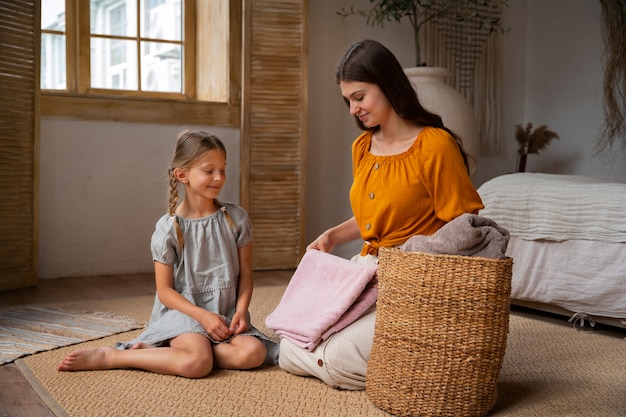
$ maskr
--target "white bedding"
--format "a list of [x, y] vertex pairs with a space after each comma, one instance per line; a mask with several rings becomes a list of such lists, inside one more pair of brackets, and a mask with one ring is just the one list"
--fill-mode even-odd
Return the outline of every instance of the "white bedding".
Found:
[[506, 254], [514, 259], [511, 297], [515, 299], [552, 304], [576, 313], [586, 313], [592, 316], [607, 317], [622, 319], [626, 326], [626, 244], [575, 240], [557, 242], [544, 240], [528, 241], [511, 236]]
[[497, 177], [484, 183], [478, 190], [485, 206], [480, 214], [496, 221], [514, 236], [529, 240], [542, 239], [560, 241], [572, 239], [608, 242], [626, 242], [626, 183], [579, 176], [533, 173], [516, 173]]
[[497, 177], [483, 184], [478, 190], [485, 207], [479, 214], [495, 221], [510, 232], [511, 237], [505, 254], [513, 258], [512, 299], [556, 306], [574, 313], [584, 313], [590, 316], [618, 319], [626, 327], [626, 183], [578, 176], [532, 173], [516, 173]]

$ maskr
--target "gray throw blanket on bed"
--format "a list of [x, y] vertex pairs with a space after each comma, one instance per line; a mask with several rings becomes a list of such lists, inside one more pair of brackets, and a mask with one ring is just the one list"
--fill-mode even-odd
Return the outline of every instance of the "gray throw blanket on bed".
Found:
[[499, 259], [506, 258], [505, 254], [510, 236], [508, 230], [501, 227], [494, 221], [480, 215], [465, 213], [446, 224], [431, 236], [417, 235], [410, 238], [399, 248], [407, 252], [421, 252], [435, 254], [443, 254], [469, 256]]

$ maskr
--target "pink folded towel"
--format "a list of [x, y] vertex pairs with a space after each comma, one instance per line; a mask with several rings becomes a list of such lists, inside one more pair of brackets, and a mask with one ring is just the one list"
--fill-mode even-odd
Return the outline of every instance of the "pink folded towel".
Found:
[[313, 350], [320, 343], [334, 333], [342, 329], [356, 320], [375, 304], [378, 292], [374, 285], [377, 265], [356, 263], [343, 258], [316, 250], [308, 250], [300, 262], [276, 309], [265, 319], [265, 324], [279, 336], [287, 338], [298, 346], [308, 350]]

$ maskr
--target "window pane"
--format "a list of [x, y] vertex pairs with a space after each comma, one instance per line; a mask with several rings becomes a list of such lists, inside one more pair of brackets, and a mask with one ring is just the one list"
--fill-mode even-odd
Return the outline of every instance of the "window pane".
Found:
[[142, 24], [141, 37], [159, 40], [181, 41], [182, 37], [182, 6], [180, 0], [142, 0], [142, 15], [141, 24]]
[[91, 34], [118, 36], [137, 37], [136, 16], [136, 0], [91, 0], [90, 6]]
[[142, 51], [144, 52], [141, 58], [142, 62], [142, 90], [146, 91], [182, 93], [182, 83], [181, 70], [182, 66], [181, 55], [181, 46], [177, 44], [158, 42], [142, 42]]
[[65, 36], [61, 35], [42, 33], [41, 44], [41, 52], [40, 85], [42, 89], [47, 89], [66, 90], [66, 59]]
[[91, 88], [98, 88], [128, 90], [138, 90], [138, 82], [137, 77], [138, 71], [136, 42], [116, 39], [100, 38], [92, 37], [91, 42]]
[[41, 40], [40, 88], [44, 89], [64, 90], [67, 88], [66, 79], [66, 42], [65, 31], [66, 27], [65, 14], [65, 0], [42, 0], [41, 5], [41, 30], [42, 28]]
[[65, 22], [65, 0], [41, 0], [41, 29], [60, 31], [65, 32], [66, 23]]

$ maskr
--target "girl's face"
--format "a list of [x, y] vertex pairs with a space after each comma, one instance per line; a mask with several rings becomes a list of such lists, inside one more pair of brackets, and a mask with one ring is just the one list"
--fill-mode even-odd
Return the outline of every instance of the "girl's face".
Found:
[[226, 158], [224, 152], [220, 150], [210, 150], [200, 156], [186, 172], [186, 188], [200, 196], [212, 199], [217, 198], [225, 183], [226, 177]]
[[366, 127], [371, 128], [385, 123], [393, 109], [386, 97], [376, 84], [362, 82], [344, 81], [340, 81], [339, 85], [342, 95], [349, 101], [350, 114], [357, 116]]

